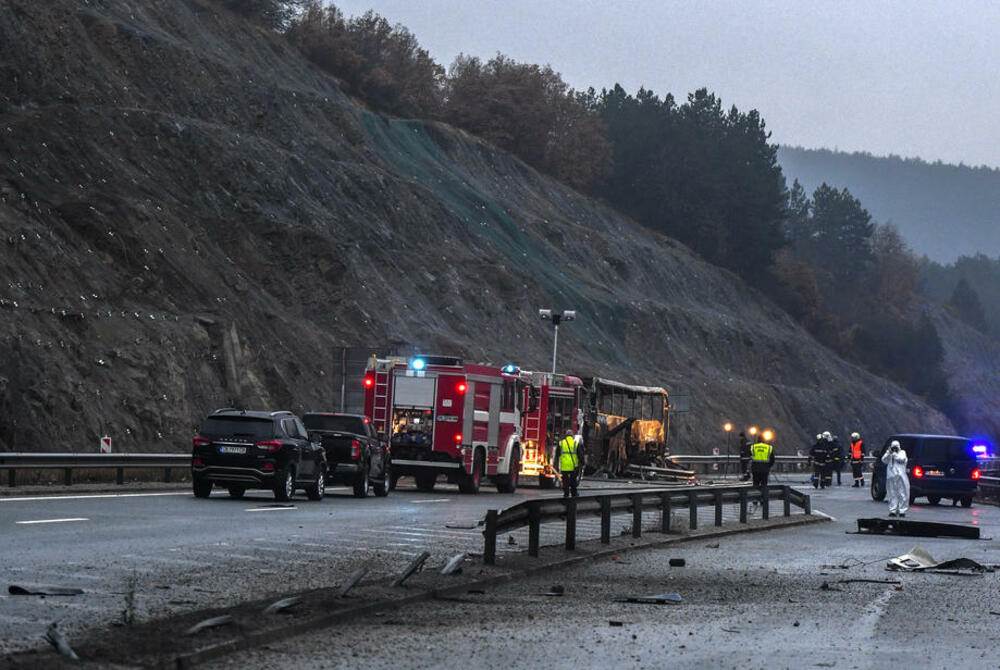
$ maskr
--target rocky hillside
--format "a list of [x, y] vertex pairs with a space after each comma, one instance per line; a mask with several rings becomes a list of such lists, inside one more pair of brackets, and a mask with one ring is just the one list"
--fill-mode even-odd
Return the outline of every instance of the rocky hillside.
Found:
[[933, 317], [945, 351], [944, 368], [952, 394], [957, 405], [954, 412], [949, 411], [950, 415], [957, 417], [956, 424], [961, 433], [970, 436], [990, 436], [995, 440], [1000, 439], [1000, 344], [997, 340], [979, 332], [944, 312], [939, 312]]
[[332, 347], [409, 341], [434, 352], [459, 352], [471, 359], [545, 367], [551, 335], [535, 314], [538, 306], [576, 308], [582, 317], [561, 332], [562, 367], [691, 390], [691, 411], [675, 419], [676, 450], [712, 447], [724, 419], [774, 425], [782, 450], [793, 450], [823, 427], [844, 432], [859, 425], [872, 436], [899, 429], [951, 430], [946, 419], [906, 392], [835, 357], [769, 302], [727, 273], [700, 261], [684, 248], [545, 177], [510, 156], [448, 127], [384, 118], [364, 109], [276, 37], [242, 22], [205, 0], [8, 0], [0, 6], [0, 372], [0, 450], [95, 450], [99, 434], [109, 433], [123, 450], [185, 450], [194, 425], [207, 410], [228, 403], [297, 409], [323, 407], [340, 394], [331, 387]]

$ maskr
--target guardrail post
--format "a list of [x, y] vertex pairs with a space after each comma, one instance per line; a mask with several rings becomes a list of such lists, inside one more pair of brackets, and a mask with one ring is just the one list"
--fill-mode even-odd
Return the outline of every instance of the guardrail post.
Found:
[[805, 515], [811, 515], [811, 499], [809, 495], [804, 495], [803, 497], [804, 499], [803, 508]]
[[577, 516], [577, 502], [575, 498], [565, 499], [566, 515], [565, 550], [570, 551], [575, 549], [576, 524]]
[[762, 498], [761, 502], [762, 512], [762, 518], [766, 520], [769, 519], [769, 507], [770, 491], [769, 487], [766, 486], [761, 489], [761, 494]]
[[528, 552], [530, 557], [536, 557], [539, 555], [540, 533], [540, 512], [538, 507], [538, 503], [530, 503], [528, 509], [529, 531], [529, 547]]
[[696, 492], [690, 491], [688, 494], [689, 520], [689, 528], [694, 531], [698, 526]]
[[783, 508], [784, 516], [789, 517], [791, 514], [790, 486], [783, 486]]
[[12, 488], [16, 486], [16, 470], [11, 468], [8, 472], [8, 486]]
[[663, 493], [661, 496], [661, 532], [667, 534], [671, 532], [671, 501], [669, 493]]
[[484, 539], [484, 563], [488, 565], [494, 565], [496, 561], [497, 525], [498, 510], [492, 509], [487, 511], [485, 520]]
[[642, 529], [642, 495], [636, 494], [631, 496], [632, 506], [632, 537], [637, 538], [641, 537]]
[[748, 519], [748, 498], [746, 488], [739, 491], [739, 522], [742, 524], [746, 524]]
[[722, 492], [717, 491], [715, 494], [715, 524], [717, 527], [723, 525], [723, 513]]
[[168, 467], [164, 469], [164, 482], [169, 483], [171, 482], [172, 468]]
[[116, 470], [116, 485], [124, 485], [124, 468], [119, 466]]
[[611, 510], [611, 500], [607, 497], [602, 497], [600, 500], [601, 514], [601, 543], [606, 544], [610, 544]]
[[64, 485], [68, 487], [72, 484], [72, 468], [64, 468]]

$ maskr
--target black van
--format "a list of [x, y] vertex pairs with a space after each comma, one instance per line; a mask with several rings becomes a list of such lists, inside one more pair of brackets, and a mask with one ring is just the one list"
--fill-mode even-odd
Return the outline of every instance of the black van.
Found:
[[931, 505], [936, 505], [944, 498], [949, 498], [965, 507], [971, 507], [981, 474], [971, 440], [965, 437], [915, 434], [892, 435], [875, 454], [876, 459], [871, 485], [871, 495], [874, 500], [881, 501], [886, 498], [886, 465], [880, 460], [892, 441], [898, 441], [908, 457], [907, 469], [910, 486], [910, 503], [917, 497], [926, 496]]

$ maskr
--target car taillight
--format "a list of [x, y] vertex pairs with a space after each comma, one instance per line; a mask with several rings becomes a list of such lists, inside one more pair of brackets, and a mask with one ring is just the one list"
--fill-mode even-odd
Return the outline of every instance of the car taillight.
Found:
[[351, 459], [356, 461], [361, 459], [361, 442], [357, 439], [352, 439], [351, 444]]
[[454, 436], [454, 440], [456, 444], [460, 444], [463, 440], [463, 435], [460, 433], [456, 433]]
[[974, 468], [971, 473], [971, 478], [974, 480], [979, 480], [981, 477], [981, 473], [980, 469], [976, 468]]
[[262, 470], [265, 471], [274, 471], [275, 466], [274, 463], [270, 462], [266, 462], [262, 464]]
[[924, 475], [924, 471], [922, 467], [918, 465], [913, 467], [912, 473], [915, 478], [922, 478]]
[[266, 449], [270, 453], [280, 450], [283, 445], [281, 441], [276, 439], [274, 440], [260, 441], [256, 443], [257, 448]]
[[363, 384], [365, 388], [371, 388], [374, 386], [375, 382], [374, 376], [366, 375], [363, 380]]
[[196, 457], [192, 459], [192, 466], [203, 466], [204, 464], [202, 459], [197, 457]]
[[467, 385], [464, 381], [460, 382], [456, 385], [456, 392], [460, 395], [464, 394], [467, 390]]
[[195, 447], [203, 446], [207, 446], [211, 444], [211, 439], [200, 435], [195, 435], [192, 440], [192, 446]]

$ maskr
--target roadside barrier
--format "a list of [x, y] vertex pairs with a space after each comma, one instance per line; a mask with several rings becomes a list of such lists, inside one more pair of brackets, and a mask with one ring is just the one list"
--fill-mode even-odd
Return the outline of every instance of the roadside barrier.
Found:
[[698, 528], [698, 507], [715, 506], [715, 526], [723, 526], [723, 505], [739, 504], [739, 523], [747, 524], [749, 503], [759, 502], [764, 520], [770, 517], [770, 500], [782, 500], [784, 516], [790, 516], [792, 504], [802, 509], [805, 514], [811, 514], [810, 496], [785, 485], [772, 485], [767, 487], [765, 496], [762, 490], [746, 485], [710, 487], [703, 486], [634, 491], [619, 493], [582, 495], [576, 498], [549, 498], [529, 500], [501, 510], [488, 510], [484, 523], [484, 564], [496, 564], [497, 535], [524, 527], [528, 528], [528, 554], [535, 558], [539, 553], [541, 524], [565, 521], [565, 549], [575, 549], [577, 520], [582, 517], [601, 517], [600, 542], [609, 545], [611, 536], [611, 520], [613, 514], [632, 513], [631, 537], [641, 538], [643, 511], [655, 511], [660, 513], [660, 533], [671, 533], [671, 515], [674, 510], [688, 509], [688, 526], [693, 530]]
[[116, 483], [120, 485], [124, 484], [124, 470], [129, 469], [163, 469], [163, 481], [170, 482], [172, 469], [189, 469], [191, 461], [191, 454], [103, 454], [43, 453], [0, 453], [0, 470], [7, 470], [7, 486], [12, 487], [17, 486], [17, 470], [63, 470], [63, 482], [67, 487], [73, 483], [73, 470], [86, 469], [116, 469]]

